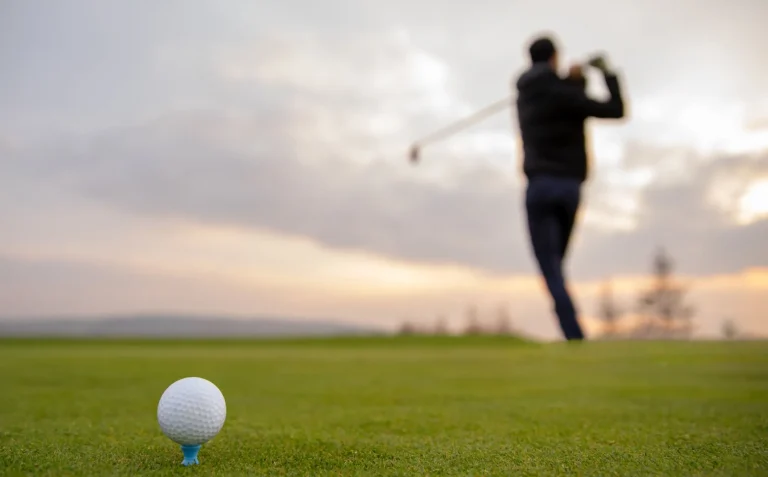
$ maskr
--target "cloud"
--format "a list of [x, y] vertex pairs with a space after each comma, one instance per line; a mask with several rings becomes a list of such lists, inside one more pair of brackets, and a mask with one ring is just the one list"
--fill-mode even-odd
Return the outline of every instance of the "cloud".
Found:
[[[724, 155], [703, 158], [690, 151], [652, 147], [647, 149], [635, 144], [627, 160], [628, 170], [649, 166], [647, 158], [662, 166], [655, 171], [661, 176], [640, 191], [637, 198], [639, 204], [635, 228], [629, 231], [600, 232], [592, 230], [585, 233], [582, 249], [576, 254], [574, 267], [583, 270], [591, 270], [593, 274], [617, 273], [617, 266], [607, 265], [613, 262], [628, 271], [639, 272], [648, 271], [650, 263], [649, 259], [658, 247], [664, 246], [672, 253], [679, 267], [688, 273], [699, 275], [732, 272], [756, 266], [765, 266], [768, 262], [768, 252], [763, 244], [768, 232], [768, 221], [765, 217], [746, 224], [739, 224], [739, 200], [753, 182], [768, 175], [768, 150], [756, 154]], [[686, 171], [685, 175], [663, 176], [674, 169]], [[599, 192], [593, 201], [600, 201]]]
[[[376, 58], [378, 49], [370, 39], [401, 31], [415, 45], [438, 58], [449, 68], [457, 96], [480, 106], [507, 92], [510, 76], [525, 65], [524, 45], [535, 32], [552, 29], [562, 40], [565, 60], [579, 59], [596, 49], [606, 49], [626, 74], [630, 88], [638, 98], [675, 95], [699, 102], [703, 97], [737, 99], [752, 102], [764, 95], [768, 72], [765, 64], [766, 32], [761, 21], [768, 9], [762, 0], [745, 0], [737, 10], [718, 0], [679, 0], [673, 7], [659, 0], [633, 5], [602, 0], [585, 0], [577, 4], [562, 0], [523, 4], [494, 0], [478, 5], [470, 2], [402, 1], [387, 2], [330, 0], [321, 4], [306, 0], [254, 4], [246, 0], [230, 0], [225, 6], [210, 2], [194, 4], [177, 0], [121, 2], [117, 1], [69, 0], [66, 5], [45, 1], [46, 15], [40, 15], [39, 7], [23, 0], [4, 0], [0, 20], [0, 120], [9, 128], [36, 134], [75, 128], [86, 130], [140, 120], [174, 109], [238, 103], [253, 106], [246, 88], [223, 87], [212, 66], [250, 49], [250, 67], [268, 54], [271, 45], [285, 53], [285, 36], [301, 44], [313, 43], [319, 59], [311, 70], [298, 75], [308, 81], [325, 76], [339, 86], [343, 85], [338, 60], [356, 49]], [[371, 70], [372, 62], [362, 53], [350, 65], [363, 75]], [[263, 63], [274, 66], [276, 54]]]
[[[758, 99], [767, 72], [761, 54], [765, 30], [758, 20], [766, 2], [750, 1], [744, 9], [734, 9], [716, 1], [686, 1], [658, 16], [659, 3], [630, 6], [599, 0], [578, 4], [555, 2], [529, 7], [494, 0], [481, 10], [474, 5], [401, 2], [366, 5], [345, 1], [315, 4], [297, 1], [262, 9], [248, 2], [190, 7], [186, 2], [169, 1], [153, 6], [78, 0], [43, 18], [24, 2], [7, 2], [0, 23], [0, 68], [11, 73], [0, 80], [0, 124], [14, 132], [20, 124], [40, 137], [85, 122], [81, 132], [0, 156], [3, 203], [0, 212], [9, 218], [19, 201], [33, 201], [23, 213], [45, 212], [47, 204], [75, 194], [94, 203], [135, 214], [238, 226], [309, 238], [327, 246], [416, 261], [461, 264], [499, 273], [533, 273], [522, 210], [522, 193], [508, 117], [500, 117], [442, 147], [431, 149], [422, 168], [408, 169], [403, 157], [411, 140], [507, 92], [509, 76], [523, 65], [522, 44], [544, 26], [559, 33], [570, 59], [607, 45], [627, 79], [628, 90], [641, 115], [632, 122], [603, 136], [593, 182], [587, 188], [588, 209], [573, 256], [574, 277], [645, 271], [654, 247], [667, 244], [685, 270], [707, 273], [764, 264], [765, 220], [741, 226], [733, 221], [735, 204], [763, 163], [745, 153], [700, 152], [692, 143], [716, 130], [718, 141], [730, 138], [743, 98]], [[578, 16], [587, 10], [613, 19], [585, 29]], [[663, 131], [690, 144], [658, 145]], [[691, 128], [697, 105], [708, 113]], [[723, 35], [712, 45], [713, 31]]]
[[[458, 264], [498, 273], [528, 273], [534, 270], [529, 254], [517, 171], [512, 165], [505, 169], [481, 161], [472, 166], [457, 166], [443, 181], [428, 180], [421, 176], [422, 168], [410, 169], [401, 156], [391, 161], [357, 162], [346, 157], [343, 149], [311, 155], [305, 151], [312, 145], [312, 128], [300, 114], [275, 117], [270, 115], [245, 117], [202, 112], [171, 117], [136, 128], [115, 130], [79, 142], [77, 146], [57, 146], [15, 163], [26, 175], [23, 181], [43, 180], [51, 186], [78, 192], [97, 202], [131, 213], [157, 217], [172, 217], [212, 224], [230, 225], [305, 237], [332, 248], [363, 251], [416, 262]], [[690, 171], [684, 180], [659, 180], [639, 190], [634, 229], [627, 231], [603, 231], [582, 223], [573, 257], [574, 276], [582, 278], [647, 271], [651, 255], [659, 245], [667, 246], [685, 272], [698, 274], [731, 272], [752, 266], [768, 266], [764, 238], [768, 232], [768, 219], [745, 225], [736, 224], [731, 207], [748, 187], [752, 178], [768, 172], [768, 154], [731, 156], [702, 159], [694, 155], [637, 146], [625, 158], [628, 173], [647, 166], [645, 161], [634, 156], [652, 155], [661, 163]], [[611, 185], [597, 180], [587, 187], [589, 209], [604, 209], [601, 198], [611, 193]], [[733, 190], [729, 200], [713, 200], [728, 184]], [[606, 215], [619, 214], [621, 210], [607, 208]]]
[[[26, 180], [45, 177], [61, 186], [72, 186], [97, 201], [140, 214], [179, 217], [220, 224], [231, 224], [310, 237], [329, 246], [370, 251], [406, 259], [478, 264], [488, 268], [498, 268], [497, 260], [510, 262], [498, 251], [509, 249], [519, 231], [519, 221], [500, 219], [515, 215], [514, 200], [500, 200], [513, 190], [508, 176], [491, 167], [481, 165], [462, 174], [462, 182], [452, 185], [418, 180], [418, 170], [408, 170], [405, 160], [360, 164], [337, 157], [301, 157], [283, 132], [303, 127], [301, 122], [280, 123], [257, 120], [241, 122], [223, 117], [203, 115], [157, 122], [144, 128], [115, 132], [88, 142], [79, 153], [57, 147], [56, 152], [23, 161], [30, 173]], [[269, 150], [248, 152], [252, 130], [271, 138], [258, 146]], [[231, 140], [240, 131], [239, 141]], [[518, 249], [519, 258], [526, 256]]]

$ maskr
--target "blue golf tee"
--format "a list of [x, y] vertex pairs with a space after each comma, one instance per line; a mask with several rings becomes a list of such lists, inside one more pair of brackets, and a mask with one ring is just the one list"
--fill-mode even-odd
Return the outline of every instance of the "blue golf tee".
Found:
[[195, 464], [199, 464], [198, 455], [201, 445], [188, 446], [182, 445], [181, 448], [184, 458], [182, 465], [187, 466]]

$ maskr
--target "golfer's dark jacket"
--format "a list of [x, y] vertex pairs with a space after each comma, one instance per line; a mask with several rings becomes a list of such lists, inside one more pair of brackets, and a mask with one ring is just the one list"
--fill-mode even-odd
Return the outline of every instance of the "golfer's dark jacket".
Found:
[[624, 105], [617, 76], [605, 73], [605, 79], [611, 98], [604, 102], [591, 99], [586, 94], [584, 80], [561, 79], [547, 64], [535, 64], [522, 74], [517, 81], [517, 116], [523, 144], [523, 171], [529, 179], [539, 175], [548, 175], [574, 178], [584, 182], [588, 175], [588, 160], [584, 128], [586, 119], [590, 117], [603, 118], [622, 118], [624, 114]]

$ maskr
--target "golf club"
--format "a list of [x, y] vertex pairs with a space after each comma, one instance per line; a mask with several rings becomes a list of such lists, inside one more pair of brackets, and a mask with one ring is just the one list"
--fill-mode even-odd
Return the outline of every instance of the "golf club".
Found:
[[473, 114], [436, 131], [415, 142], [412, 146], [410, 152], [410, 160], [413, 164], [418, 161], [420, 157], [420, 149], [425, 145], [450, 136], [479, 122], [485, 118], [509, 107], [513, 98], [512, 96], [508, 96], [503, 99], [497, 101], [485, 107]]
[[[410, 149], [409, 157], [410, 163], [416, 164], [420, 159], [421, 148], [426, 145], [451, 136], [473, 125], [490, 116], [511, 106], [515, 95], [510, 95], [483, 108], [469, 116], [448, 125], [414, 142]], [[605, 58], [604, 54], [598, 54], [590, 57], [585, 63], [590, 66], [594, 67], [598, 67], [605, 62]]]

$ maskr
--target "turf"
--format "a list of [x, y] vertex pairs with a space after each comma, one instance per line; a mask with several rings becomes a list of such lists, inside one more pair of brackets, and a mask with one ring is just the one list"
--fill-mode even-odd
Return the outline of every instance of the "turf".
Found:
[[[304, 475], [462, 475], [591, 475], [768, 476], [768, 342], [713, 342], [533, 344], [502, 338], [381, 338], [320, 340], [200, 342], [136, 341], [0, 341], [0, 475]], [[216, 382], [228, 401], [228, 418], [223, 431], [200, 451], [201, 466], [182, 468], [180, 450], [159, 432], [155, 407], [163, 390], [175, 380], [192, 374]]]

